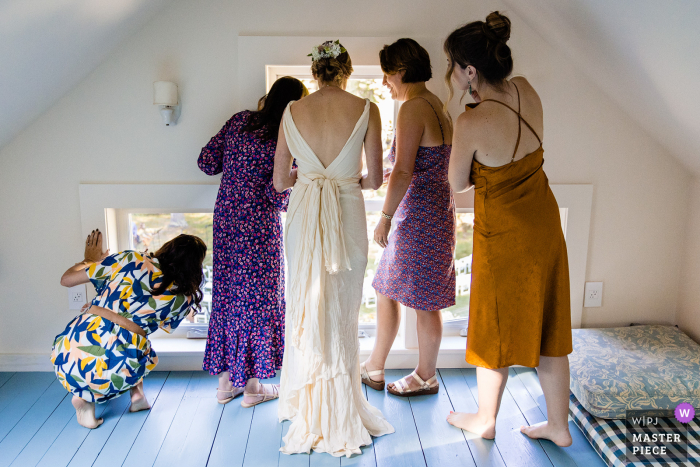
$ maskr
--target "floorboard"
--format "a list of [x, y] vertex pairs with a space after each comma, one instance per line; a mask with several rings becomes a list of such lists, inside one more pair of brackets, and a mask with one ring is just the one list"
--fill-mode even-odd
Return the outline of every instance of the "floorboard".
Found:
[[427, 467], [476, 467], [472, 454], [461, 430], [447, 423], [446, 418], [452, 408], [444, 383], [440, 380], [438, 372], [439, 391], [437, 395], [426, 395], [409, 398], [415, 424], [417, 429]]
[[244, 396], [240, 396], [225, 405], [223, 411], [212, 447], [208, 463], [208, 467], [220, 467], [241, 466], [243, 462], [252, 421], [254, 410], [250, 408], [246, 409], [241, 406], [241, 401]]
[[13, 372], [0, 372], [0, 388], [5, 384], [12, 378], [15, 373]]
[[[504, 391], [498, 416], [496, 420], [496, 436], [495, 441], [503, 459], [508, 467], [552, 466], [551, 462], [539, 443], [520, 433], [519, 428], [528, 423], [508, 391]], [[475, 369], [461, 369], [462, 373], [478, 405], [478, 393]]]
[[[172, 467], [179, 464], [184, 457], [191, 456], [196, 457], [201, 454], [201, 446], [187, 446], [187, 438], [194, 439], [195, 434], [190, 435], [191, 431], [202, 428], [206, 423], [202, 421], [201, 413], [208, 413], [215, 419], [208, 422], [218, 424], [222, 407], [214, 399], [215, 391], [209, 393], [204, 389], [211, 385], [215, 378], [202, 371], [194, 372], [189, 382], [187, 389], [180, 403], [174, 418], [153, 465], [157, 467]], [[210, 404], [199, 406], [202, 401], [212, 402], [218, 406], [219, 412], [210, 412]], [[210, 443], [207, 447], [207, 457], [213, 438], [213, 434]], [[217, 384], [214, 383], [214, 390]]]
[[171, 372], [168, 376], [162, 389], [139, 433], [131, 447], [122, 465], [127, 466], [153, 466], [165, 439], [170, 429], [193, 374], [192, 372]]
[[58, 380], [54, 378], [54, 382], [48, 388], [14, 426], [0, 443], [0, 467], [6, 467], [10, 465], [61, 403], [68, 393]]
[[[310, 464], [310, 456], [307, 454], [295, 454], [289, 455], [279, 452], [278, 459], [278, 467], [308, 467]], [[282, 439], [287, 433], [292, 421], [286, 420], [282, 423], [282, 431], [280, 437], [280, 446], [283, 444]], [[250, 443], [255, 441], [249, 439], [248, 442]]]
[[[569, 421], [569, 430], [572, 436], [572, 446], [565, 449], [570, 458], [580, 467], [606, 467], [606, 464], [593, 448], [578, 427], [573, 421]], [[536, 405], [542, 417], [542, 422], [546, 417], [546, 406], [544, 400], [544, 396], [535, 370], [530, 368], [522, 368], [518, 367], [512, 369]], [[527, 410], [526, 417], [534, 412]]]
[[[37, 465], [41, 467], [63, 467], [69, 464], [71, 460], [91, 431], [79, 425], [75, 419], [75, 409], [58, 436], [44, 454]], [[96, 417], [99, 418], [103, 416], [114, 402], [113, 400], [111, 403], [96, 405]], [[113, 409], [110, 413], [114, 413]]]
[[[0, 466], [43, 467], [87, 466], [172, 467], [180, 465], [224, 467], [327, 467], [464, 466], [487, 467], [605, 467], [603, 462], [574, 424], [569, 422], [574, 445], [562, 449], [547, 441], [532, 440], [518, 432], [521, 425], [538, 423], [546, 419], [546, 406], [536, 373], [532, 369], [514, 368], [510, 373], [497, 423], [496, 441], [485, 440], [451, 426], [445, 421], [449, 411], [475, 412], [479, 406], [475, 369], [445, 369], [438, 371], [441, 388], [437, 395], [401, 398], [363, 386], [363, 392], [371, 404], [381, 410], [397, 431], [393, 434], [373, 439], [373, 444], [362, 448], [363, 454], [347, 458], [321, 453], [285, 455], [278, 452], [291, 422], [277, 423], [278, 400], [245, 409], [240, 406], [241, 396], [224, 406], [215, 399], [217, 378], [202, 372], [154, 372], [145, 379], [144, 388], [153, 408], [137, 413], [127, 412], [130, 402], [128, 394], [97, 406], [96, 415], [105, 419], [104, 424], [94, 431], [77, 425], [70, 395], [57, 381], [52, 373], [0, 373], [0, 434]], [[386, 370], [387, 381], [395, 381], [411, 370]], [[266, 382], [280, 382], [278, 378]]]
[[[148, 417], [151, 415], [149, 410], [142, 411], [133, 413], [126, 411], [116, 425], [110, 436], [92, 464], [93, 467], [104, 467], [121, 466], [129, 451], [127, 448], [131, 447]], [[160, 394], [168, 376], [168, 372], [151, 372], [144, 380], [143, 386], [147, 399], [152, 406], [158, 402], [158, 398]], [[121, 398], [130, 398], [130, 394], [123, 394]]]
[[[278, 465], [280, 454], [279, 450], [282, 433], [282, 425], [278, 421], [277, 410], [279, 401], [275, 400], [252, 407], [253, 417], [250, 427], [249, 438], [244, 458], [243, 467], [248, 467], [273, 466]], [[279, 375], [274, 378], [264, 382], [266, 383], [279, 384]]]
[[13, 461], [11, 467], [31, 467], [36, 466], [53, 443], [69, 422], [75, 418], [75, 410], [71, 402], [73, 396], [64, 389], [66, 396], [61, 403]]
[[[417, 467], [426, 465], [410, 405], [408, 399], [396, 397], [384, 392], [378, 391], [368, 388], [367, 393], [370, 404], [379, 409], [396, 430], [394, 434], [383, 436], [375, 439], [375, 451], [377, 467], [393, 467], [399, 465]], [[385, 376], [387, 381], [394, 381], [405, 375], [407, 370], [386, 370]]]
[[[92, 465], [124, 414], [127, 413], [130, 403], [130, 399], [126, 393], [122, 396], [100, 405], [105, 405], [106, 407], [102, 415], [104, 422], [99, 428], [90, 431], [72, 458], [68, 466], [71, 467], [83, 467]], [[75, 420], [69, 423], [78, 424]]]
[[5, 438], [12, 429], [25, 415], [51, 385], [57, 381], [55, 375], [51, 373], [26, 372], [17, 374], [4, 386], [0, 390], [2, 393], [0, 396], [0, 405], [5, 405], [0, 411], [0, 442]]
[[[345, 457], [340, 458], [340, 463], [341, 467], [349, 466], [358, 467], [376, 467], [376, 459], [374, 449], [374, 441], [377, 439], [373, 437], [373, 441], [371, 445], [361, 447], [362, 455], [355, 455], [349, 458]], [[367, 400], [367, 395], [368, 387], [362, 383], [362, 392]]]
[[341, 461], [340, 457], [335, 457], [327, 453], [323, 453], [312, 451], [309, 457], [309, 467], [339, 467]]
[[[506, 391], [508, 391], [527, 421], [528, 425], [534, 425], [546, 421], [546, 417], [540, 410], [538, 405], [529, 393], [513, 368], [509, 370], [509, 378], [506, 387]], [[562, 448], [547, 440], [540, 440], [538, 441], [555, 467], [577, 467], [577, 464], [572, 457], [573, 452], [568, 449]]]
[[[479, 409], [474, 399], [463, 375], [459, 369], [441, 369], [439, 371], [443, 384], [445, 387], [454, 411], [459, 412], [474, 413]], [[477, 466], [483, 466], [506, 467], [497, 446], [493, 440], [486, 440], [472, 433], [461, 430], [466, 440]]]

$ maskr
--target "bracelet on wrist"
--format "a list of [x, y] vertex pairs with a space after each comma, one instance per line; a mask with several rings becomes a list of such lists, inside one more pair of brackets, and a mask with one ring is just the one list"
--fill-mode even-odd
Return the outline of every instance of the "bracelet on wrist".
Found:
[[381, 211], [381, 214], [382, 218], [387, 219], [389, 221], [391, 221], [393, 219], [393, 215], [389, 215], [387, 214], [383, 211]]

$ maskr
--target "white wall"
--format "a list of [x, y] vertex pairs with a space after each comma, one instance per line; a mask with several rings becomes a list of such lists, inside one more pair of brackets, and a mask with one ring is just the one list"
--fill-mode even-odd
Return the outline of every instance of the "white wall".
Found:
[[[194, 2], [176, 1], [122, 45], [87, 78], [0, 151], [0, 211], [2, 222], [0, 249], [0, 354], [48, 353], [54, 337], [75, 313], [68, 311], [66, 292], [59, 284], [60, 273], [82, 258], [78, 183], [218, 183], [199, 172], [195, 163], [200, 149], [238, 107], [237, 35], [392, 36], [433, 36], [441, 38], [463, 22], [484, 17], [492, 9], [504, 8], [497, 0], [488, 2], [395, 0], [352, 2], [353, 9], [348, 11], [345, 3], [314, 0], [295, 3], [264, 0], [253, 2], [214, 0]], [[675, 323], [681, 255], [690, 178], [678, 163], [606, 98], [561, 55], [508, 10], [513, 21], [512, 45], [517, 71], [526, 75], [540, 92], [545, 107], [545, 169], [552, 183], [593, 183], [594, 196], [587, 279], [605, 281], [604, 308], [584, 310], [583, 326], [599, 326], [661, 320]], [[179, 83], [183, 114], [175, 127], [164, 127], [152, 102], [152, 81], [172, 80]], [[440, 89], [445, 58], [432, 55], [435, 72], [433, 89]]]
[[693, 182], [688, 212], [687, 227], [687, 233], [681, 281], [681, 291], [679, 303], [678, 322], [681, 329], [692, 337], [696, 342], [700, 342], [700, 177], [696, 177]]

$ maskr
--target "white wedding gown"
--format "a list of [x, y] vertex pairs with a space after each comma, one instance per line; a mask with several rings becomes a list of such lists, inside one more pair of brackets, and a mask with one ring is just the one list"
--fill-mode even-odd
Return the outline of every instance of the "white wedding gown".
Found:
[[362, 168], [361, 155], [369, 118], [369, 99], [363, 113], [338, 157], [326, 169], [322, 164], [296, 128], [289, 105], [284, 114], [282, 124], [289, 149], [298, 166], [297, 179], [289, 201], [284, 238], [288, 268], [288, 277], [284, 360], [282, 370], [278, 413], [280, 420], [292, 420], [281, 453], [308, 453], [313, 450], [339, 456], [361, 453], [360, 446], [372, 444], [370, 435], [377, 436], [395, 432], [380, 411], [369, 404], [362, 392], [359, 363], [358, 318], [368, 251], [368, 241], [364, 203], [359, 182]]

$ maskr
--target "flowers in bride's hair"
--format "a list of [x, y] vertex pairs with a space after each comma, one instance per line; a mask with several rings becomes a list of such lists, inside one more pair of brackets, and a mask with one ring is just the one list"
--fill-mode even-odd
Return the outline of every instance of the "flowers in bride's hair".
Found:
[[339, 40], [334, 41], [327, 41], [320, 45], [313, 47], [311, 53], [306, 56], [312, 56], [312, 61], [316, 61], [325, 58], [337, 58], [341, 53], [345, 53], [346, 49], [340, 45]]

